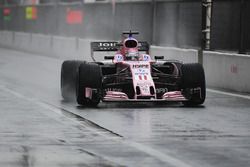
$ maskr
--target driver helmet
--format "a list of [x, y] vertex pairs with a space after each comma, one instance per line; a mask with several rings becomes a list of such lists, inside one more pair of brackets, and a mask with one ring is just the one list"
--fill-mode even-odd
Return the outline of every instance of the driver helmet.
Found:
[[125, 55], [126, 53], [126, 59], [131, 60], [139, 60], [138, 44], [138, 42], [135, 38], [131, 37], [128, 38], [124, 40], [124, 46], [126, 51]]

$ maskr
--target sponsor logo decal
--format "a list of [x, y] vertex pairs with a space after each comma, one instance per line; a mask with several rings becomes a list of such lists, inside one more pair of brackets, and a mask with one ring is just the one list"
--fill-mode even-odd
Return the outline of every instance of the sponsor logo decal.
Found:
[[143, 55], [143, 61], [149, 61], [150, 60], [150, 56], [148, 55]]
[[149, 75], [148, 71], [144, 69], [139, 69], [135, 71], [134, 74], [137, 75]]
[[132, 65], [132, 68], [149, 68], [149, 65], [147, 64], [136, 64]]
[[116, 56], [115, 54], [114, 60], [118, 62], [120, 62], [124, 60], [122, 55], [121, 54], [117, 54]]
[[99, 48], [97, 49], [104, 50], [117, 50], [117, 42], [99, 42], [97, 47]]
[[232, 64], [230, 68], [230, 72], [234, 74], [237, 74], [238, 72], [238, 66], [236, 64]]
[[109, 42], [100, 42], [99, 45], [99, 47], [115, 47], [117, 43]]
[[164, 93], [168, 92], [168, 88], [157, 88], [156, 91], [156, 93]]

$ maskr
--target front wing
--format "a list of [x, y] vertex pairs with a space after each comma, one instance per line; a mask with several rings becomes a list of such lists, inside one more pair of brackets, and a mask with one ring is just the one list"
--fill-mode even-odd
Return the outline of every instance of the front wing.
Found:
[[145, 99], [129, 99], [127, 95], [126, 94], [122, 92], [108, 91], [104, 97], [102, 101], [107, 102], [141, 102], [175, 102], [179, 102], [188, 101], [188, 99], [183, 96], [181, 92], [182, 91], [176, 91], [168, 92], [163, 95], [161, 99], [157, 99], [150, 97], [149, 97]]

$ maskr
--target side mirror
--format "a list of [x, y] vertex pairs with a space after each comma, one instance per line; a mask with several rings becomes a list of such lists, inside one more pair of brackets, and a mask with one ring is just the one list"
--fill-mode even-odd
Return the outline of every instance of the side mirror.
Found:
[[115, 56], [104, 56], [105, 61], [106, 60], [108, 60], [112, 59], [113, 61], [114, 57]]
[[164, 58], [164, 56], [155, 56], [155, 58], [154, 56], [155, 60], [163, 60]]

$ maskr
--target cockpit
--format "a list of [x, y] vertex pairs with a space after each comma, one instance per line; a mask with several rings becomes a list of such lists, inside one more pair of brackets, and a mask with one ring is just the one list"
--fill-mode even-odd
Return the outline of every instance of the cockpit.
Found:
[[130, 37], [124, 40], [124, 46], [126, 50], [125, 56], [126, 58], [126, 60], [130, 60], [134, 61], [139, 60], [138, 42], [135, 38]]

